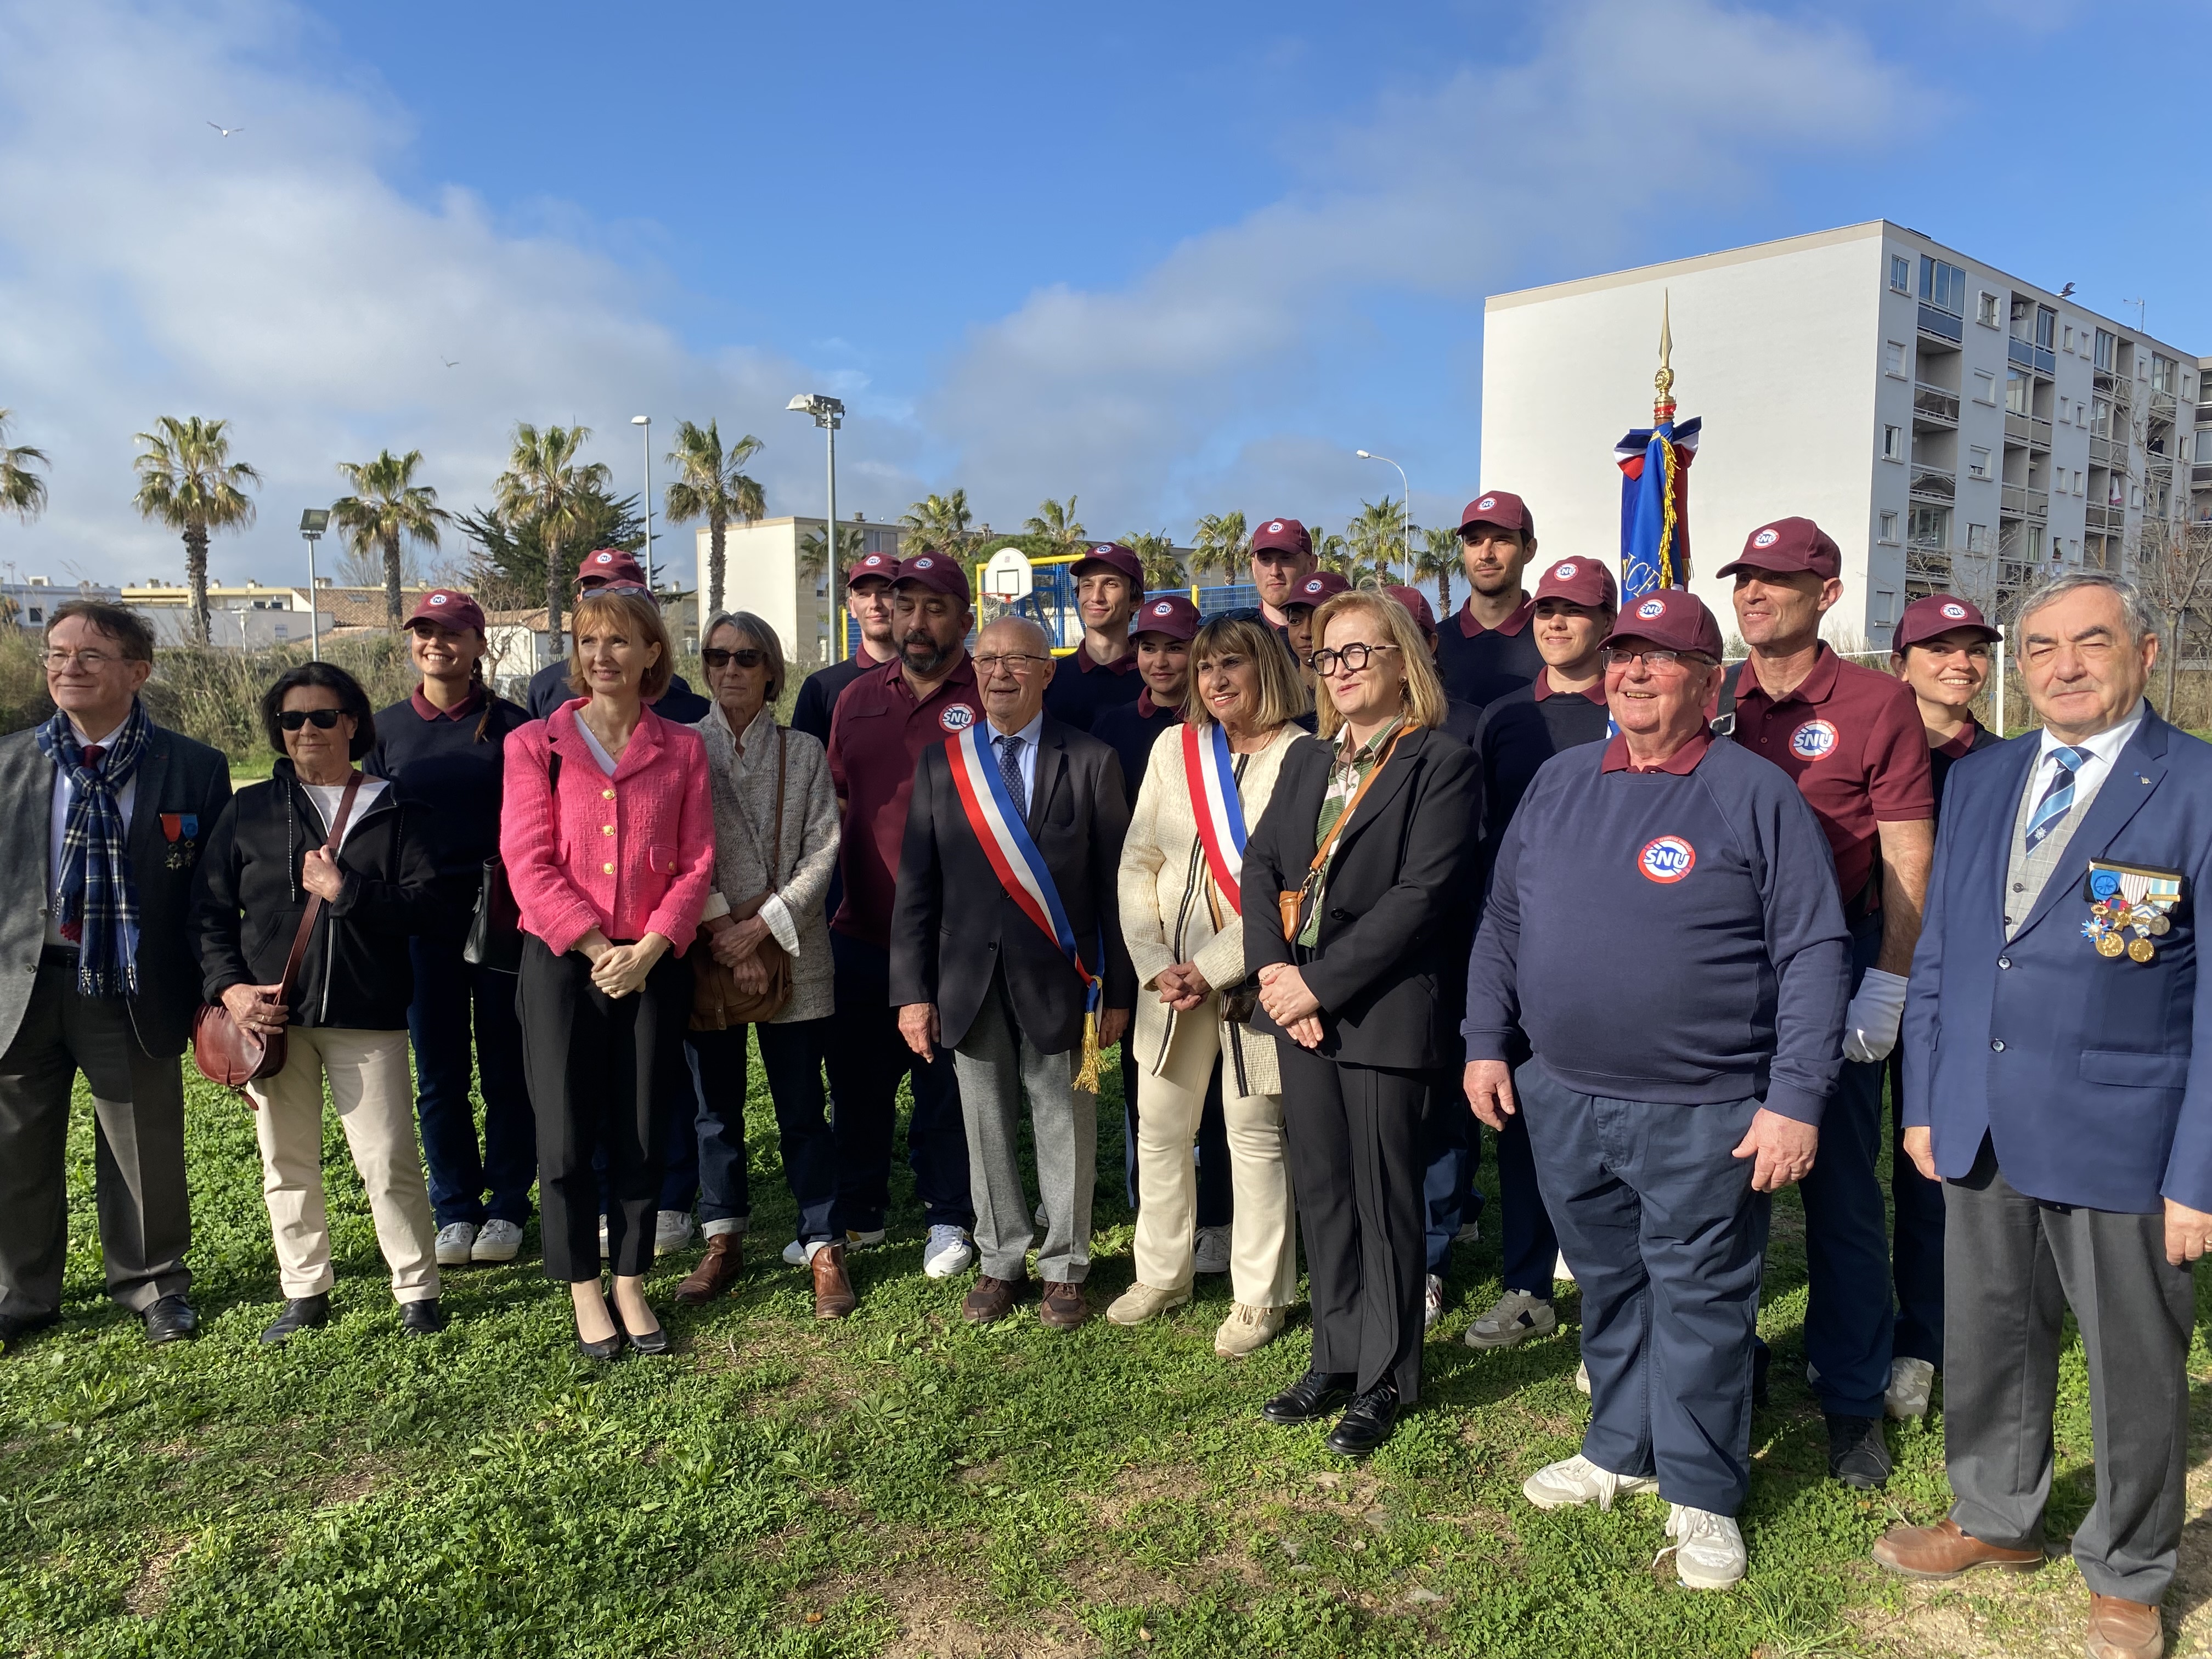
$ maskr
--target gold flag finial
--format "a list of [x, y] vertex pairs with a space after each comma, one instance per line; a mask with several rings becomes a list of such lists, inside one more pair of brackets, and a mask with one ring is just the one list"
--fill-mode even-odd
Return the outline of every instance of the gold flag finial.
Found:
[[1660, 341], [1660, 366], [1655, 378], [1655, 421], [1662, 423], [1671, 420], [1675, 410], [1671, 391], [1674, 377], [1671, 367], [1671, 332], [1669, 297], [1667, 290], [1662, 290], [1662, 320]]

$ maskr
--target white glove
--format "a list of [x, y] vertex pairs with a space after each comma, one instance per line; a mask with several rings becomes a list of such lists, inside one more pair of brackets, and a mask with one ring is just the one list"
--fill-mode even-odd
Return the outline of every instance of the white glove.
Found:
[[1851, 1000], [1844, 1018], [1843, 1051], [1847, 1060], [1871, 1063], [1886, 1059], [1896, 1045], [1906, 994], [1907, 978], [1876, 969], [1867, 969], [1857, 994]]

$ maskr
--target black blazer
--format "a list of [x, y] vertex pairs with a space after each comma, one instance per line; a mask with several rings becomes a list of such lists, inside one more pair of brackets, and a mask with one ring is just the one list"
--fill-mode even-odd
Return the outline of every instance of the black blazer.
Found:
[[[1443, 730], [1415, 730], [1404, 736], [1340, 837], [1325, 890], [1317, 950], [1286, 943], [1279, 922], [1278, 895], [1300, 888], [1316, 848], [1316, 829], [1334, 746], [1317, 738], [1300, 741], [1287, 754], [1266, 811], [1249, 838], [1242, 879], [1248, 971], [1277, 962], [1297, 965], [1322, 1006], [1325, 1035], [1318, 1053], [1343, 1063], [1406, 1069], [1459, 1065], [1465, 1048], [1458, 1033], [1478, 889], [1475, 872], [1480, 817], [1480, 774], [1467, 745]], [[1257, 1010], [1253, 1024], [1291, 1041]]]
[[[173, 731], [151, 726], [137, 769], [127, 844], [142, 931], [137, 966], [140, 989], [127, 1007], [139, 1045], [153, 1058], [173, 1059], [184, 1052], [201, 1000], [201, 979], [189, 924], [190, 891], [199, 855], [231, 795], [228, 762], [221, 751]], [[48, 884], [54, 766], [37, 747], [35, 728], [0, 737], [0, 827], [21, 872], [31, 872], [18, 893], [40, 892], [39, 903], [20, 902], [0, 910], [0, 1049], [16, 1036], [30, 998], [52, 902]]]
[[[1081, 1045], [1085, 988], [1055, 944], [1006, 896], [955, 793], [945, 744], [925, 749], [917, 766], [902, 848], [890, 938], [890, 1000], [893, 1006], [936, 1003], [943, 1044], [955, 1048], [965, 1038], [1001, 965], [1023, 1034], [1044, 1054], [1067, 1052]], [[1103, 975], [1102, 1008], [1133, 1009], [1136, 986], [1117, 917], [1117, 870], [1130, 816], [1119, 761], [1109, 746], [1046, 714], [1042, 720], [1028, 827], [1053, 877], [1086, 968]]]

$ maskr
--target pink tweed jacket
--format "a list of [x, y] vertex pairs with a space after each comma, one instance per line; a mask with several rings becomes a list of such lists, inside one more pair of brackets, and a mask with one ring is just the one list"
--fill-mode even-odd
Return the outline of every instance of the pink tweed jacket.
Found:
[[[576, 726], [577, 699], [507, 735], [500, 848], [525, 931], [539, 938], [556, 956], [566, 954], [595, 926], [610, 939], [630, 940], [653, 931], [667, 938], [678, 955], [689, 947], [715, 872], [714, 817], [706, 750], [696, 732], [645, 710], [611, 776], [604, 772]], [[550, 756], [562, 757], [556, 787], [549, 784]]]

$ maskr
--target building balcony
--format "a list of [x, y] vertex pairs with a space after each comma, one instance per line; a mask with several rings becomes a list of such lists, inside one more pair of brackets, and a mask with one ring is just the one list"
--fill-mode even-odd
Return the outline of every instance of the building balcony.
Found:
[[2085, 530], [2093, 532], [2118, 533], [2124, 529], [2124, 507], [2118, 506], [2102, 506], [2092, 504], [2085, 508]]
[[2051, 422], [2046, 419], [2008, 412], [2005, 416], [2005, 430], [2008, 440], [2017, 441], [2033, 448], [2048, 451], [2051, 443]]
[[2000, 512], [2004, 516], [2047, 520], [2049, 509], [2049, 494], [2047, 490], [2007, 484], [2002, 488]]
[[2148, 394], [2147, 411], [2150, 418], [2171, 422], [2177, 418], [2177, 398], [2172, 392], [2154, 390]]
[[2017, 338], [2008, 338], [2008, 358], [2011, 363], [2029, 369], [2047, 378], [2055, 378], [2055, 355], [2049, 349], [2035, 346], [2032, 342]]
[[1952, 429], [1957, 427], [1960, 408], [1960, 394], [1956, 392], [1923, 384], [1915, 385], [1913, 395], [1916, 429]]
[[2204, 489], [2212, 487], [2212, 465], [2193, 465], [2191, 473], [2191, 489]]
[[1916, 464], [1912, 466], [1909, 492], [1912, 500], [1948, 503], [1955, 498], [1955, 477], [1950, 471]]
[[2093, 387], [2098, 394], [2109, 397], [2117, 406], [2132, 404], [2133, 382], [2130, 377], [2118, 374], [2111, 370], [2100, 368], [2093, 372]]
[[1923, 302], [1918, 306], [1917, 325], [1919, 333], [1954, 346], [1957, 345], [1962, 341], [1963, 325], [1962, 319]]

